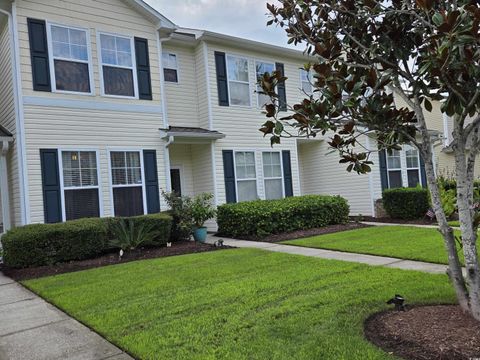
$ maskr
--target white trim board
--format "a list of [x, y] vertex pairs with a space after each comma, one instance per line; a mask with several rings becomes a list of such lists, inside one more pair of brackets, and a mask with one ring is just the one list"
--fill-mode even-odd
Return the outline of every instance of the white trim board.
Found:
[[23, 105], [27, 105], [51, 107], [56, 107], [80, 109], [98, 110], [118, 112], [128, 112], [145, 113], [162, 115], [163, 110], [161, 105], [126, 104], [124, 103], [112, 102], [94, 101], [84, 100], [62, 99], [49, 97], [31, 96], [25, 96], [23, 99]]

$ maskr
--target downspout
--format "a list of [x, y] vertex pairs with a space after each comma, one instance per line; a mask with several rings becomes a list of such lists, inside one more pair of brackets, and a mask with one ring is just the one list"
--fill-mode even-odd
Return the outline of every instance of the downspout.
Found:
[[[8, 184], [8, 177], [6, 156], [9, 149], [9, 141], [5, 140], [0, 142], [0, 189], [2, 213], [3, 227], [2, 232], [4, 233], [11, 229], [10, 208], [10, 202]], [[1, 249], [1, 243], [0, 246]]]
[[20, 199], [20, 207], [21, 219], [20, 224], [23, 225], [30, 223], [28, 193], [28, 177], [26, 165], [26, 159], [24, 126], [23, 113], [24, 115], [20, 67], [19, 50], [16, 21], [16, 4], [12, 3], [12, 14], [0, 8], [0, 13], [7, 15], [10, 35], [10, 47], [12, 68], [13, 68], [12, 74], [15, 110], [16, 124], [15, 134], [16, 140], [18, 168]]
[[[165, 90], [164, 75], [163, 68], [162, 43], [167, 41], [171, 39], [172, 34], [164, 38], [161, 38], [160, 33], [160, 26], [157, 31], [157, 45], [159, 61], [160, 85], [161, 96], [162, 106], [163, 128], [168, 130], [169, 126], [167, 108], [166, 94]], [[170, 135], [168, 140], [165, 144], [164, 153], [164, 165], [165, 169], [166, 189], [167, 192], [171, 192], [171, 186], [170, 163], [169, 147], [174, 141], [174, 137]]]

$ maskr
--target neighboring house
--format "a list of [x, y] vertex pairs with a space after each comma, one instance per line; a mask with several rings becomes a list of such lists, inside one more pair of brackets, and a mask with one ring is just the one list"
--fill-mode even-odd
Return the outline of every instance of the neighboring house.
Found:
[[[375, 166], [369, 175], [347, 174], [336, 153], [330, 155], [326, 139], [285, 139], [274, 148], [258, 129], [265, 120], [261, 107], [269, 100], [255, 92], [257, 76], [275, 70], [282, 71], [289, 79], [277, 89], [281, 102], [294, 103], [312, 90], [306, 73], [300, 69], [308, 59], [299, 51], [210, 32], [180, 28], [140, 0], [14, 0], [0, 0], [0, 148], [0, 195], [4, 229], [30, 223], [52, 223], [84, 217], [107, 216], [126, 216], [157, 212], [166, 208], [160, 191], [176, 191], [187, 196], [209, 191], [214, 194], [216, 204], [261, 199], [273, 199], [304, 194], [338, 194], [348, 198], [352, 214], [375, 215], [374, 201], [381, 197], [382, 187], [411, 186], [425, 182], [417, 152], [411, 148], [389, 155], [373, 155]], [[444, 121], [433, 115], [434, 130], [443, 131]], [[364, 137], [363, 141], [368, 148], [376, 148], [375, 138]], [[437, 150], [437, 161], [447, 162], [448, 155]]]

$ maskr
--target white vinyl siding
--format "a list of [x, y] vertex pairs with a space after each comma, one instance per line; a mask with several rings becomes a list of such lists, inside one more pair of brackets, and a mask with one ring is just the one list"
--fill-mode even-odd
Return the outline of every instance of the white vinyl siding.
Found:
[[[16, 138], [16, 121], [13, 76], [13, 65], [11, 61], [11, 48], [8, 24], [6, 21], [0, 28], [0, 119], [0, 124], [13, 134]], [[18, 151], [18, 141], [11, 143], [10, 148], [7, 154], [7, 162], [9, 189], [10, 207], [10, 218], [12, 226], [18, 226], [22, 225], [21, 221], [20, 190]]]

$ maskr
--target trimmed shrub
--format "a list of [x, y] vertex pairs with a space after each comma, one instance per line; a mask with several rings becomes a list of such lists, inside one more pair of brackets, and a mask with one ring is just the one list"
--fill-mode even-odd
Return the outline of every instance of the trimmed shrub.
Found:
[[102, 253], [106, 249], [108, 238], [108, 229], [104, 220], [100, 218], [84, 219], [55, 224], [38, 224], [28, 225], [12, 229], [2, 236], [1, 240], [4, 251], [4, 261], [7, 266], [14, 267], [22, 267], [48, 265], [71, 260], [79, 260], [94, 257]]
[[[7, 266], [19, 268], [23, 267], [47, 265], [74, 260], [80, 260], [95, 257], [111, 249], [110, 241], [113, 237], [112, 230], [113, 223], [119, 222], [119, 218], [87, 218], [62, 223], [50, 224], [34, 224], [12, 229], [2, 236], [1, 241], [3, 248], [4, 261]], [[151, 224], [158, 233], [150, 245], [163, 245], [169, 240], [172, 220], [170, 216], [164, 213], [156, 214], [134, 217], [134, 221], [139, 224]]]
[[397, 188], [395, 189], [390, 189], [384, 190], [382, 195], [384, 207], [386, 211], [391, 218], [409, 220], [423, 218], [428, 210], [430, 206], [428, 190], [423, 188]]
[[291, 197], [279, 200], [260, 200], [222, 205], [217, 208], [217, 221], [220, 234], [224, 236], [237, 237], [261, 238], [268, 235], [320, 227], [348, 222], [349, 208], [347, 201], [339, 196], [308, 195], [299, 197]]

